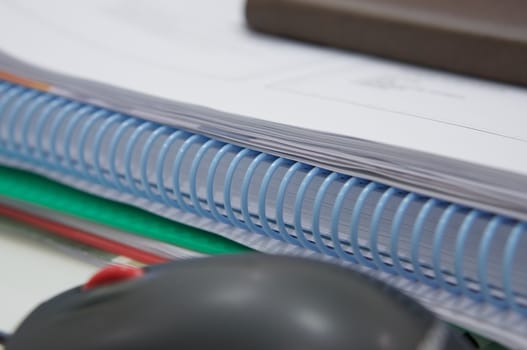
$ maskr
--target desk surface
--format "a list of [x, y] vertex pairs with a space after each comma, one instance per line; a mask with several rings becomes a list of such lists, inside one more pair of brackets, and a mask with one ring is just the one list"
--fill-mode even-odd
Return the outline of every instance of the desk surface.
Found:
[[14, 331], [19, 322], [33, 309], [41, 302], [67, 289], [84, 282], [97, 270], [98, 266], [74, 257], [66, 251], [60, 249], [57, 245], [47, 244], [41, 240], [34, 238], [34, 233], [30, 228], [0, 219], [0, 329], [9, 332]]

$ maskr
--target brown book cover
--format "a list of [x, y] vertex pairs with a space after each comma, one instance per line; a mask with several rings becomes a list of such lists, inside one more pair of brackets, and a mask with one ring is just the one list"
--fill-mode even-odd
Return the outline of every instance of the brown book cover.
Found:
[[246, 13], [249, 26], [253, 29], [269, 33], [362, 52], [471, 75], [517, 84], [527, 85], [527, 1], [522, 0], [247, 0]]

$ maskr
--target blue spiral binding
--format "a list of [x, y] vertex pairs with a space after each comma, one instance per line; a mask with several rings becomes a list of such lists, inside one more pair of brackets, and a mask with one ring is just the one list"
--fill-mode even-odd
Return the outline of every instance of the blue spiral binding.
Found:
[[[47, 171], [72, 177], [191, 213], [330, 256], [415, 281], [481, 302], [516, 311], [527, 317], [527, 294], [513, 277], [514, 266], [520, 266], [518, 248], [526, 238], [527, 222], [517, 220], [402, 190], [379, 183], [327, 170], [223, 142], [51, 94], [0, 81], [0, 156]], [[488, 261], [493, 241], [504, 232], [508, 233], [499, 257], [500, 280], [489, 275]], [[453, 233], [453, 266], [443, 260], [447, 237]], [[284, 216], [288, 197], [293, 201], [292, 218]], [[426, 261], [421, 255], [424, 248], [430, 250], [430, 261]], [[469, 251], [468, 239], [475, 239], [477, 247]], [[257, 203], [251, 203], [250, 193], [257, 193]], [[215, 189], [214, 181], [221, 181], [224, 187]], [[310, 220], [302, 220], [302, 213], [310, 213]], [[241, 174], [241, 181], [234, 182], [235, 174]], [[422, 243], [425, 238], [431, 242], [427, 248]], [[484, 227], [481, 233], [475, 227]], [[262, 177], [256, 180], [257, 171]], [[271, 214], [268, 207], [275, 207]]]
[[[141, 153], [140, 159], [141, 179], [142, 185], [145, 190], [146, 195], [148, 199], [154, 202], [162, 202], [162, 198], [161, 195], [156, 194], [152, 191], [152, 187], [149, 180], [148, 175], [148, 158], [152, 149], [152, 148], [157, 140], [161, 139], [161, 137], [171, 132], [167, 126], [158, 126], [156, 130], [150, 134]], [[158, 188], [159, 186], [155, 187]]]
[[342, 244], [339, 235], [339, 225], [341, 221], [341, 214], [343, 205], [345, 200], [348, 196], [353, 187], [361, 181], [359, 179], [354, 177], [355, 178], [349, 178], [342, 187], [337, 196], [334, 204], [331, 216], [331, 239], [336, 252], [339, 258], [345, 261], [348, 261], [357, 264], [358, 262], [355, 256], [342, 248]]
[[269, 186], [277, 170], [282, 166], [287, 166], [292, 162], [283, 158], [276, 158], [271, 164], [268, 168], [264, 175], [258, 196], [258, 213], [260, 221], [264, 234], [271, 238], [277, 239], [281, 239], [281, 235], [271, 228], [269, 223], [271, 220], [267, 216], [266, 211], [267, 195], [269, 190]]
[[249, 166], [243, 179], [242, 185], [241, 202], [241, 209], [244, 221], [247, 225], [249, 230], [256, 233], [261, 234], [265, 234], [263, 227], [255, 224], [251, 218], [251, 214], [249, 210], [249, 191], [251, 182], [253, 178], [255, 172], [258, 167], [263, 163], [274, 158], [270, 155], [264, 153], [260, 153], [259, 155], [254, 158]]
[[424, 232], [424, 227], [432, 210], [442, 204], [436, 198], [429, 198], [425, 203], [419, 212], [414, 226], [412, 231], [411, 246], [411, 258], [413, 269], [415, 275], [421, 283], [427, 284], [433, 287], [438, 287], [439, 283], [436, 279], [424, 273], [422, 264], [419, 263], [419, 252], [421, 239]]
[[294, 226], [296, 234], [296, 238], [304, 248], [313, 250], [317, 252], [321, 251], [318, 246], [316, 242], [313, 242], [307, 239], [305, 235], [304, 230], [302, 223], [302, 206], [306, 192], [308, 188], [317, 175], [318, 175], [324, 171], [317, 167], [313, 167], [307, 174], [303, 179], [298, 190], [296, 194], [294, 206], [294, 210], [295, 214], [294, 219]]
[[[408, 208], [420, 198], [416, 193], [406, 193], [397, 210], [391, 225], [390, 238], [390, 257], [393, 265], [394, 266], [386, 271], [388, 272], [404, 276], [406, 278], [414, 281], [418, 279], [417, 277], [416, 268], [420, 270], [420, 265], [419, 260], [415, 258], [415, 255], [412, 251], [412, 260], [413, 270], [409, 271], [403, 266], [399, 254], [399, 240], [403, 220], [407, 215]], [[420, 233], [423, 228], [421, 223], [422, 219], [419, 218], [423, 215], [422, 209], [417, 218], [417, 222], [414, 226], [412, 236], [412, 247], [416, 249], [416, 244], [420, 244], [415, 240], [416, 233]]]
[[[195, 209], [196, 209], [199, 215], [209, 218], [213, 218], [209, 211], [202, 208], [198, 194], [198, 188], [196, 180], [198, 176], [198, 170], [204, 156], [208, 151], [219, 145], [222, 145], [218, 141], [210, 139], [202, 145], [197, 153], [194, 158], [190, 169], [189, 178], [191, 179], [190, 186], [190, 192], [191, 200]], [[141, 167], [145, 172], [148, 167], [148, 164], [141, 160]]]
[[335, 172], [331, 172], [325, 179], [319, 188], [316, 195], [314, 202], [314, 207], [312, 213], [312, 229], [313, 237], [317, 246], [321, 248], [322, 252], [323, 253], [330, 256], [337, 257], [337, 254], [333, 248], [329, 246], [324, 242], [322, 238], [323, 234], [320, 230], [320, 225], [321, 211], [324, 198], [330, 187], [341, 175]]
[[511, 272], [514, 261], [514, 257], [521, 238], [525, 233], [527, 228], [527, 224], [523, 223], [517, 223], [514, 228], [508, 241], [505, 250], [506, 250], [503, 261], [502, 268], [503, 283], [505, 291], [506, 299], [509, 303], [502, 305], [505, 307], [510, 307], [514, 310], [525, 315], [527, 312], [527, 307], [516, 302], [516, 299], [512, 283], [512, 276]]
[[394, 272], [391, 265], [384, 263], [380, 255], [379, 250], [377, 244], [379, 231], [379, 227], [382, 219], [384, 210], [390, 201], [395, 195], [397, 190], [395, 188], [391, 187], [381, 196], [373, 214], [370, 225], [370, 234], [369, 245], [371, 248], [371, 252], [373, 260], [373, 265], [377, 268], [379, 268], [384, 271], [390, 273]]
[[355, 204], [352, 215], [351, 221], [350, 236], [350, 240], [352, 248], [353, 254], [358, 259], [359, 263], [368, 267], [373, 268], [377, 268], [377, 264], [371, 261], [362, 255], [361, 251], [361, 247], [358, 241], [359, 231], [359, 222], [362, 216], [363, 208], [367, 199], [372, 192], [382, 185], [374, 182], [370, 182], [361, 192]]
[[232, 225], [244, 228], [248, 227], [247, 223], [237, 218], [232, 206], [231, 194], [232, 184], [234, 178], [234, 174], [242, 160], [243, 159], [257, 153], [257, 152], [246, 148], [240, 150], [233, 159], [228, 167], [227, 172], [225, 176], [224, 187], [224, 201], [225, 209], [227, 217]]
[[134, 178], [132, 174], [132, 158], [133, 150], [137, 143], [140, 136], [145, 132], [154, 128], [154, 124], [147, 122], [148, 123], [143, 123], [133, 131], [126, 144], [124, 156], [125, 162], [125, 177], [128, 184], [130, 184], [131, 193], [139, 197], [146, 197], [145, 193], [142, 193], [137, 186]]
[[[276, 201], [276, 220], [278, 228], [279, 236], [282, 240], [297, 246], [301, 246], [301, 244], [296, 237], [293, 236], [288, 233], [283, 216], [285, 199], [287, 192], [286, 190], [294, 176], [302, 168], [306, 168], [306, 166], [298, 161], [290, 166], [280, 183], [278, 194]], [[301, 214], [299, 213], [295, 213], [295, 218], [297, 214]]]
[[473, 291], [467, 284], [463, 275], [464, 254], [466, 242], [473, 226], [475, 221], [484, 214], [478, 210], [472, 209], [468, 215], [466, 215], [458, 232], [455, 247], [455, 263], [454, 268], [457, 282], [461, 293], [465, 295], [469, 295], [473, 299], [479, 301], [483, 300], [483, 296], [478, 292]]
[[[54, 97], [47, 95], [37, 95], [37, 97], [27, 106], [23, 116], [21, 119], [22, 128], [22, 149], [20, 150], [22, 158], [30, 155], [30, 146], [28, 137], [29, 133], [29, 129], [31, 125], [33, 125], [32, 121], [34, 116], [36, 115], [36, 111], [40, 109], [44, 105], [48, 103]], [[66, 136], [70, 136], [67, 134], [68, 130], [66, 130]]]
[[[76, 162], [72, 156], [71, 152], [72, 146], [72, 141], [74, 134], [74, 132], [78, 126], [85, 118], [90, 116], [96, 110], [91, 106], [84, 106], [79, 109], [72, 115], [70, 120], [66, 127], [65, 133], [64, 148], [64, 155], [66, 166], [62, 168], [68, 175], [74, 176], [78, 176], [79, 178], [83, 178], [84, 174], [78, 171], [76, 167]], [[25, 154], [29, 157], [31, 157], [31, 153], [29, 151]]]

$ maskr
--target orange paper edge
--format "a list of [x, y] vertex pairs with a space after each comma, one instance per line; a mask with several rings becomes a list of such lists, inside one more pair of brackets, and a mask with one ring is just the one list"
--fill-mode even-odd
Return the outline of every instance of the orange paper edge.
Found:
[[8, 72], [0, 70], [0, 80], [7, 80], [7, 81], [27, 87], [47, 92], [51, 89], [51, 85], [37, 81], [32, 80], [24, 78]]

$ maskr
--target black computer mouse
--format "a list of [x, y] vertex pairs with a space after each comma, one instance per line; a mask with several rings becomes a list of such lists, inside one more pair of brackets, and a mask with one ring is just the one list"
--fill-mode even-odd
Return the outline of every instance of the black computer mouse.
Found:
[[184, 260], [140, 269], [128, 267], [110, 267], [97, 274], [87, 284], [68, 291], [44, 303], [31, 313], [7, 342], [6, 350], [96, 350], [252, 349], [300, 350], [319, 349], [418, 349], [422, 350], [443, 349], [468, 349], [463, 339], [445, 324], [435, 318], [421, 306], [393, 289], [349, 269], [330, 264], [306, 259], [255, 254], [243, 254]]

